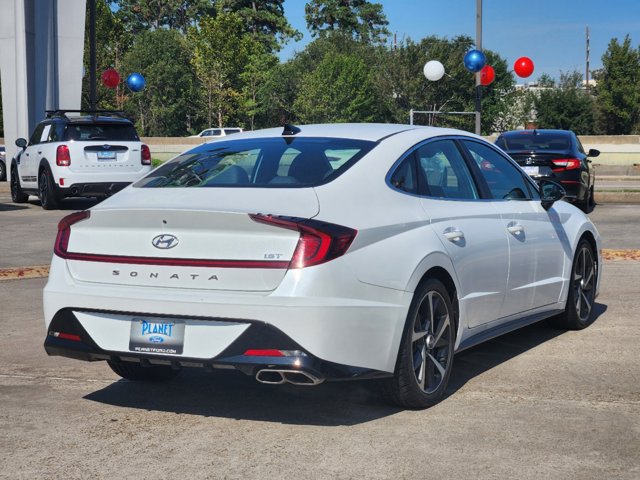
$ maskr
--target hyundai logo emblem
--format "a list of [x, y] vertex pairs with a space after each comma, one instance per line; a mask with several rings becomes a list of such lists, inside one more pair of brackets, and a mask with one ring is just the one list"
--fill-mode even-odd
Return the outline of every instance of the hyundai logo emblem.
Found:
[[104, 144], [103, 147], [104, 150], [108, 150], [112, 147], [110, 145], [106, 144]]
[[173, 235], [169, 234], [162, 234], [153, 238], [152, 243], [153, 246], [159, 249], [169, 249], [173, 248], [178, 245], [179, 241], [177, 237]]

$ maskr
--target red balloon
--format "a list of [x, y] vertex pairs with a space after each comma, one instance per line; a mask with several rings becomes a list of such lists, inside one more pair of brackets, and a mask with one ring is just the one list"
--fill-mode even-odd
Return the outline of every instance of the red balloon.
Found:
[[526, 57], [521, 57], [516, 60], [514, 66], [514, 70], [516, 74], [520, 77], [524, 78], [528, 77], [532, 74], [534, 70], [534, 66], [533, 62], [530, 58]]
[[115, 88], [120, 81], [120, 77], [117, 71], [113, 68], [109, 68], [102, 73], [101, 77], [103, 85], [108, 88]]
[[480, 72], [481, 78], [480, 77], [481, 85], [486, 86], [490, 85], [495, 79], [495, 71], [493, 67], [489, 65], [487, 65], [482, 68]]

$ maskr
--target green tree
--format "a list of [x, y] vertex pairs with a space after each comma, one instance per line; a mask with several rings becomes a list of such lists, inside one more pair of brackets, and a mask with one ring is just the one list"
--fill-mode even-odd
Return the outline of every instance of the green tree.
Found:
[[176, 30], [159, 29], [138, 34], [131, 49], [126, 55], [123, 64], [123, 70], [127, 72], [140, 72], [145, 78], [147, 87], [141, 92], [128, 94], [125, 103], [125, 110], [136, 122], [140, 135], [151, 136], [179, 136], [188, 133], [189, 119], [195, 108], [191, 100], [194, 93], [194, 75], [191, 67], [189, 53], [185, 38]]
[[384, 37], [388, 36], [389, 32], [386, 27], [388, 23], [381, 4], [377, 3], [372, 3], [366, 0], [310, 0], [305, 7], [305, 16], [308, 29], [314, 37], [320, 36], [337, 31], [341, 32], [356, 39], [369, 43], [378, 43], [384, 41]]
[[536, 123], [539, 128], [550, 128], [572, 130], [579, 135], [593, 134], [595, 112], [593, 99], [581, 88], [582, 76], [580, 72], [574, 71], [561, 74], [560, 81], [557, 86], [554, 81], [548, 89], [542, 90], [533, 94], [533, 108], [536, 113]]
[[268, 78], [279, 62], [276, 56], [263, 50], [262, 45], [258, 44], [258, 48], [254, 45], [253, 51], [249, 53], [246, 64], [240, 75], [242, 86], [240, 97], [240, 114], [246, 119], [244, 124], [252, 130], [256, 127], [256, 122], [259, 122], [268, 115], [269, 102], [263, 101], [271, 94], [265, 87]]
[[130, 31], [136, 34], [145, 30], [162, 28], [177, 29], [185, 34], [189, 27], [196, 24], [201, 17], [214, 14], [213, 0], [113, 0], [111, 3]]
[[358, 55], [329, 52], [318, 65], [316, 69], [304, 77], [297, 97], [294, 104], [294, 108], [301, 120], [305, 123], [351, 122], [369, 122], [375, 120], [375, 92], [369, 68]]
[[237, 13], [219, 13], [216, 17], [203, 19], [198, 26], [189, 30], [188, 40], [193, 49], [192, 64], [201, 87], [203, 100], [208, 126], [215, 123], [222, 128], [229, 121], [237, 121], [239, 104], [242, 100], [242, 80], [241, 75], [252, 53], [260, 52], [261, 46], [251, 35], [246, 33], [242, 18]]
[[279, 50], [290, 39], [299, 40], [303, 35], [290, 25], [284, 14], [283, 0], [218, 0], [217, 10], [226, 13], [236, 13], [241, 17], [246, 29], [271, 52]]
[[627, 35], [621, 45], [616, 37], [610, 41], [607, 51], [602, 56], [603, 69], [593, 75], [597, 81], [595, 92], [597, 99], [597, 128], [600, 133], [619, 135], [640, 132], [640, 49], [632, 48], [630, 36]]

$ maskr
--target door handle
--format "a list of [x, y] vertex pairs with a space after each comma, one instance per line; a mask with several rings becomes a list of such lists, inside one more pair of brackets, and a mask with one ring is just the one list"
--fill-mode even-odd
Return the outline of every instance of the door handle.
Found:
[[42, 154], [42, 151], [38, 151], [38, 154]]
[[454, 243], [464, 239], [464, 233], [457, 228], [453, 227], [449, 227], [443, 231], [443, 235], [444, 235], [446, 239]]
[[524, 227], [520, 224], [516, 222], [510, 222], [507, 227], [507, 230], [512, 234], [518, 236], [524, 233]]

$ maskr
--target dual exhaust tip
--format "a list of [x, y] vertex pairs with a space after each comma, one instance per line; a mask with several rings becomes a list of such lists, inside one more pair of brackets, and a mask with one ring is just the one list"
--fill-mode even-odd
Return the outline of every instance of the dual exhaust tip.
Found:
[[324, 381], [324, 379], [305, 371], [300, 370], [280, 369], [263, 369], [258, 371], [255, 377], [257, 381], [261, 383], [275, 385], [287, 383], [304, 386], [314, 386], [318, 385]]

